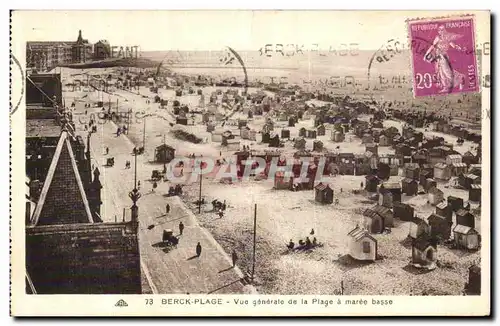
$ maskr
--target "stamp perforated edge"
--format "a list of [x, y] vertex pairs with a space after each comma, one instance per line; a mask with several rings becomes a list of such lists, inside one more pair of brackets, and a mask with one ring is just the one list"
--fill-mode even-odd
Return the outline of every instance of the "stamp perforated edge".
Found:
[[[412, 77], [412, 88], [413, 98], [415, 99], [420, 98], [416, 96], [414, 78], [413, 79], [414, 71], [414, 66], [413, 53], [411, 48], [412, 40], [410, 29], [410, 24], [417, 22], [428, 22], [438, 20], [451, 20], [460, 19], [471, 18], [473, 23], [472, 35], [473, 41], [474, 51], [473, 53], [475, 58], [476, 68], [480, 67], [479, 66], [478, 57], [476, 53], [477, 48], [476, 37], [477, 30], [476, 18], [475, 14], [461, 14], [457, 15], [437, 16], [431, 17], [409, 18], [405, 20], [406, 24], [407, 41], [409, 45], [410, 55], [410, 65]], [[477, 73], [477, 77], [479, 81], [478, 86], [478, 90], [470, 93], [475, 93], [480, 94], [482, 90], [480, 71], [480, 69], [476, 69]], [[452, 94], [434, 94], [429, 96], [446, 96]]]
[[[9, 117], [9, 315], [12, 316], [12, 125], [11, 114], [14, 112], [10, 112]], [[12, 87], [11, 89], [12, 81], [12, 61], [13, 57], [12, 52], [12, 14], [13, 10], [9, 10], [9, 105], [12, 106]]]

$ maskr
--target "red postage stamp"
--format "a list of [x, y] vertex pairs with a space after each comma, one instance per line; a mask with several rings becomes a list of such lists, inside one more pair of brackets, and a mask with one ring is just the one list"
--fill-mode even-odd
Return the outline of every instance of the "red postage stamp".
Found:
[[445, 94], [479, 92], [479, 82], [475, 46], [475, 25], [473, 16], [462, 16], [453, 18], [440, 18], [412, 20], [408, 22], [408, 29], [411, 46], [411, 55], [413, 79], [413, 92], [415, 97]]

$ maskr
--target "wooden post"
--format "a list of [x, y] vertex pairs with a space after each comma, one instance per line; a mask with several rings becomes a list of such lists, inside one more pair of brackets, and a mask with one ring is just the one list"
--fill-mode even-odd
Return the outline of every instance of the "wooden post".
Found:
[[146, 117], [144, 117], [143, 135], [143, 148], [145, 151], [145, 143], [146, 135], [145, 137], [146, 125]]
[[[167, 170], [166, 167], [166, 149], [164, 149], [165, 151], [165, 157], [163, 157], [163, 171], [166, 175]], [[163, 144], [166, 145], [165, 133], [163, 136]], [[156, 160], [156, 157], [155, 158]]]
[[252, 280], [253, 283], [254, 279], [255, 270], [256, 254], [256, 231], [257, 213], [257, 204], [255, 204], [254, 209], [254, 221], [253, 240], [253, 255], [252, 272], [251, 276]]
[[130, 126], [130, 122], [132, 113], [132, 109], [129, 109], [128, 114], [127, 125], [128, 123], [127, 130], [127, 135], [129, 134]]
[[202, 168], [202, 162], [200, 162], [200, 175], [199, 192], [199, 198], [198, 209], [198, 213], [201, 214], [201, 208], [202, 188], [202, 179], [203, 179], [201, 170]]

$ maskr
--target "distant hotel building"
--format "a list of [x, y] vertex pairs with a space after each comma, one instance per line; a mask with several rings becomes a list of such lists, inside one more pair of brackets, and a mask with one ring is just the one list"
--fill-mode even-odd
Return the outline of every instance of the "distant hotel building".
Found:
[[111, 57], [111, 46], [109, 42], [105, 40], [99, 40], [94, 46], [94, 59], [97, 60], [101, 60], [106, 59]]
[[83, 39], [81, 29], [76, 41], [41, 41], [27, 42], [26, 54], [27, 62], [27, 68], [39, 71], [47, 71], [52, 69], [57, 66], [76, 63], [83, 63], [91, 61], [95, 59], [100, 60], [110, 57], [111, 53], [111, 48], [108, 42], [104, 40], [99, 41], [94, 47], [87, 39]]

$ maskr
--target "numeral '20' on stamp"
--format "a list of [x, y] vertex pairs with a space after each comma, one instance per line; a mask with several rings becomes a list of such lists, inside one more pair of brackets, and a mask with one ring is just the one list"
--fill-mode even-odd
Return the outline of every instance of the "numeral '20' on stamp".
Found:
[[479, 92], [479, 84], [475, 47], [474, 16], [466, 16], [455, 18], [441, 18], [409, 21], [408, 26], [411, 45], [411, 55], [413, 71], [413, 92], [415, 97], [445, 94], [472, 92]]

